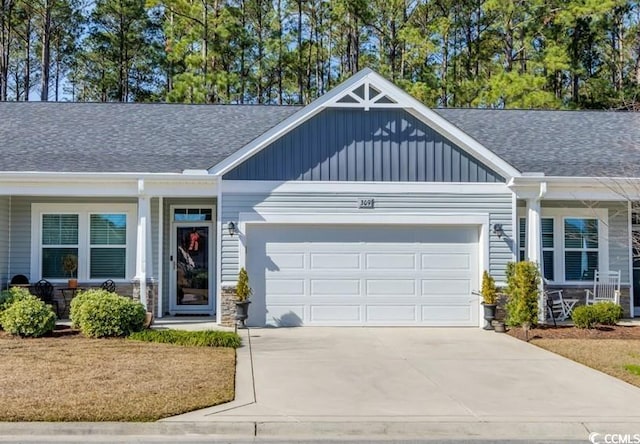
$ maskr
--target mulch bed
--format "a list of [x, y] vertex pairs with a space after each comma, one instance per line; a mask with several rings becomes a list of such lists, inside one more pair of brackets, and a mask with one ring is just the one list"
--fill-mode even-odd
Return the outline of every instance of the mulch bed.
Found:
[[[592, 329], [582, 329], [572, 326], [560, 325], [556, 327], [552, 326], [543, 325], [529, 330], [529, 340], [536, 339], [636, 339], [640, 340], [640, 326], [602, 326]], [[523, 329], [519, 328], [510, 328], [506, 333], [521, 340], [525, 340], [525, 334]]]

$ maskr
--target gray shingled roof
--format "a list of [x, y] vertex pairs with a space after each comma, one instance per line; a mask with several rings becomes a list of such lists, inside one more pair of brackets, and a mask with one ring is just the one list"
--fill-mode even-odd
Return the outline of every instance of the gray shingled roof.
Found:
[[581, 111], [502, 110], [480, 109], [435, 109], [436, 112], [522, 172], [542, 172], [550, 176], [595, 176], [600, 177], [631, 176], [640, 177], [640, 113], [627, 112]]
[[186, 169], [206, 169], [216, 164], [292, 114], [300, 108], [286, 106], [149, 104], [6, 102], [0, 104], [0, 171], [91, 172], [148, 172], [152, 173], [181, 172]]
[[[301, 108], [286, 106], [78, 103], [0, 102], [0, 171], [149, 172], [180, 172], [186, 169], [203, 169], [212, 167]], [[462, 109], [436, 109], [435, 111], [522, 172], [542, 172], [551, 176], [640, 176], [640, 113], [616, 112]]]

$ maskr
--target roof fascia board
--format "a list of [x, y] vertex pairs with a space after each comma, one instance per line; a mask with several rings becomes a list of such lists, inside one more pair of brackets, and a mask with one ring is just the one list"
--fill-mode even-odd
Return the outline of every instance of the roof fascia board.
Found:
[[424, 105], [404, 91], [369, 68], [365, 68], [344, 82], [271, 129], [209, 170], [212, 175], [223, 175], [280, 137], [306, 121], [327, 107], [343, 107], [360, 108], [361, 104], [346, 104], [336, 103], [341, 97], [362, 84], [369, 84], [395, 100], [398, 104], [389, 104], [389, 108], [403, 108], [438, 132], [451, 140], [470, 154], [507, 179], [520, 176], [520, 172], [508, 163], [451, 123]]
[[640, 178], [620, 177], [564, 177], [549, 176], [539, 177], [524, 176], [516, 178], [512, 178], [507, 185], [519, 199], [528, 199], [535, 198], [540, 188], [541, 183], [547, 183], [547, 191], [543, 200], [577, 200], [592, 201], [597, 200], [620, 201], [640, 201]]

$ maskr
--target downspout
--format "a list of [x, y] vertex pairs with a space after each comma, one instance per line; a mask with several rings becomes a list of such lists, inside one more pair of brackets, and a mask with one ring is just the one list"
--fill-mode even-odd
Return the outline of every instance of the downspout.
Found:
[[158, 268], [158, 278], [157, 282], [158, 290], [157, 288], [158, 297], [157, 318], [163, 318], [163, 281], [164, 261], [163, 234], [164, 230], [163, 209], [163, 197], [159, 195], [158, 200], [158, 250], [157, 252], [158, 256], [157, 260]]
[[8, 236], [8, 240], [7, 238], [8, 243], [7, 272], [7, 283], [6, 287], [9, 288], [9, 284], [11, 275], [11, 266], [12, 238], [11, 234], [12, 224], [12, 196], [9, 196], [8, 215], [9, 213]]
[[222, 322], [222, 303], [221, 299], [222, 287], [222, 241], [223, 237], [222, 228], [222, 176], [217, 176], [217, 189], [216, 216], [216, 235], [214, 238], [216, 242], [216, 289], [215, 287], [216, 295], [216, 323], [219, 324]]
[[[544, 322], [546, 321], [546, 312], [544, 292], [544, 276], [543, 273], [540, 277], [539, 289], [538, 312], [538, 317], [539, 321]], [[547, 182], [541, 182], [538, 197], [537, 199], [538, 203], [542, 202], [541, 201], [547, 193]], [[542, 270], [544, 266], [543, 256], [542, 251], [542, 236], [540, 232], [539, 241], [539, 251], [540, 269]], [[541, 221], [541, 203], [539, 206], [539, 217]], [[540, 224], [540, 231], [541, 229], [541, 222]]]

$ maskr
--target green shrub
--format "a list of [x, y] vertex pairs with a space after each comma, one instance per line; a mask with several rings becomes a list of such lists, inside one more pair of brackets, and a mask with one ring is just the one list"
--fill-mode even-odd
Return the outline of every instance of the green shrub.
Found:
[[17, 300], [21, 300], [26, 299], [32, 296], [29, 291], [25, 288], [19, 287], [13, 287], [8, 290], [0, 291], [0, 313], [10, 306], [14, 302]]
[[593, 305], [585, 306], [580, 306], [573, 310], [572, 317], [575, 327], [593, 329], [597, 324], [608, 325], [615, 325], [623, 316], [623, 310], [621, 306], [612, 302], [602, 302]]
[[595, 310], [593, 306], [579, 306], [574, 309], [571, 317], [573, 322], [576, 327], [581, 328], [585, 328], [589, 329], [594, 328], [598, 321]]
[[200, 331], [170, 330], [144, 330], [139, 332], [133, 333], [129, 336], [130, 339], [140, 341], [172, 344], [186, 346], [224, 347], [238, 348], [241, 344], [241, 340], [240, 336], [232, 332], [216, 331], [212, 330]]
[[621, 306], [613, 302], [601, 302], [592, 306], [598, 323], [604, 325], [616, 325], [618, 321], [622, 318], [624, 314], [623, 310]]
[[491, 276], [487, 270], [484, 270], [482, 278], [481, 295], [483, 299], [483, 303], [491, 305], [497, 303], [498, 297], [497, 289], [496, 287], [494, 278]]
[[509, 326], [523, 326], [527, 331], [529, 327], [537, 324], [538, 316], [538, 301], [540, 281], [540, 273], [536, 264], [528, 261], [507, 264], [507, 287], [505, 291], [507, 295], [506, 312], [506, 321]]
[[140, 303], [131, 299], [103, 290], [96, 289], [82, 292], [71, 301], [70, 315], [73, 326], [80, 329], [85, 336], [94, 338], [103, 337], [126, 336], [133, 332], [142, 330], [146, 312], [144, 306]]
[[18, 299], [14, 300], [0, 315], [0, 321], [5, 331], [15, 335], [33, 337], [40, 337], [52, 331], [55, 327], [56, 317], [51, 308], [42, 301], [36, 297], [31, 295], [25, 296], [21, 295]]

